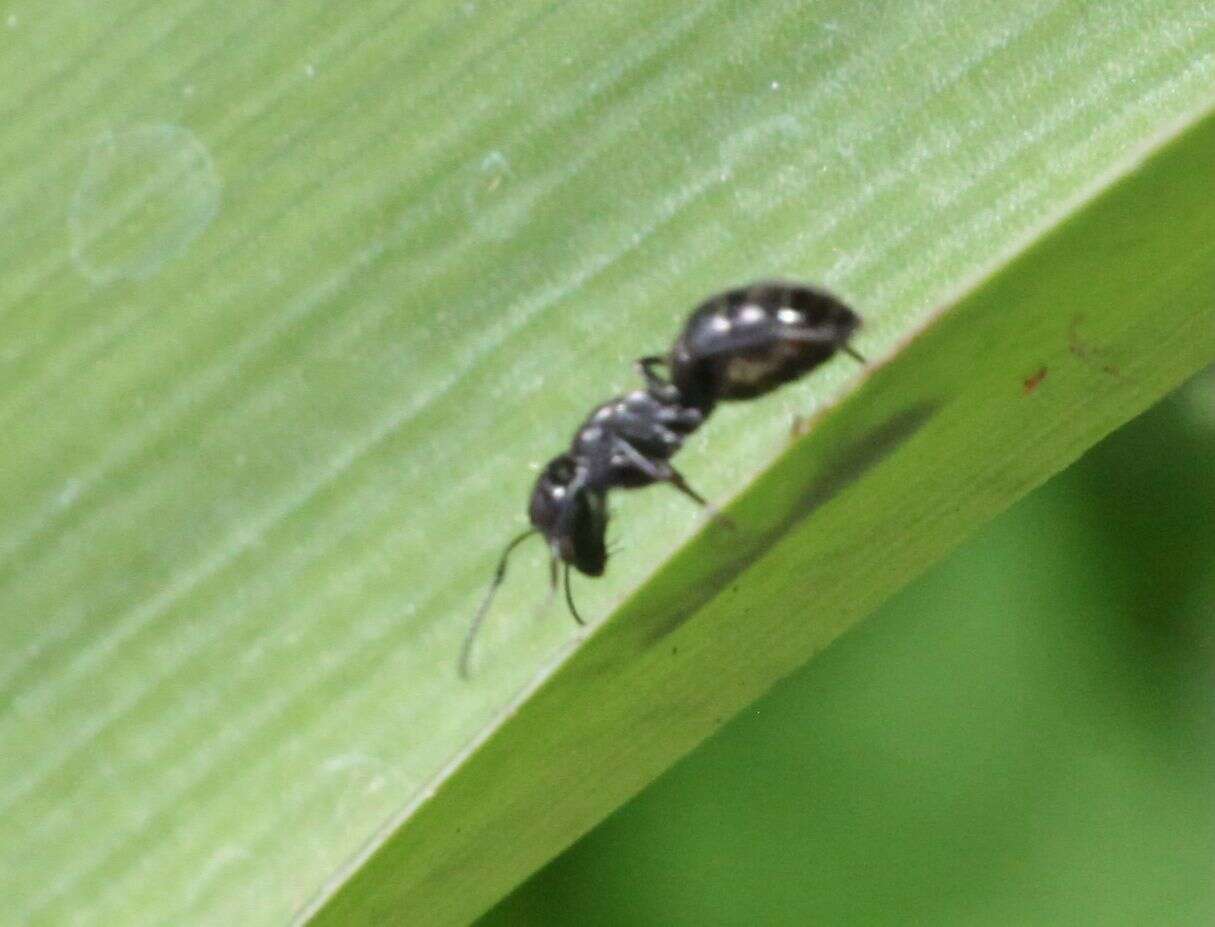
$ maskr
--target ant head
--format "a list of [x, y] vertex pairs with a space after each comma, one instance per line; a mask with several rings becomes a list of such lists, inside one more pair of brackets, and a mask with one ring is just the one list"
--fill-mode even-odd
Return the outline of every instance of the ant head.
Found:
[[585, 471], [570, 454], [563, 454], [550, 461], [538, 478], [532, 493], [529, 512], [531, 522], [544, 536], [558, 558], [589, 576], [601, 576], [605, 570], [607, 557], [605, 536], [608, 518], [604, 492], [587, 488]]

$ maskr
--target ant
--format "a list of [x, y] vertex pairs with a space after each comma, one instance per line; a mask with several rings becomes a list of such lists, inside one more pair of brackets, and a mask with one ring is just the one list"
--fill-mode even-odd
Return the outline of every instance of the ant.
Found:
[[459, 666], [461, 676], [468, 678], [473, 643], [495, 594], [504, 579], [510, 554], [526, 539], [539, 533], [550, 547], [550, 587], [555, 593], [562, 564], [565, 601], [576, 623], [586, 624], [575, 607], [570, 586], [571, 568], [591, 577], [601, 576], [606, 568], [607, 492], [614, 488], [639, 488], [664, 481], [723, 521], [711, 504], [694, 490], [669, 462], [687, 438], [704, 423], [719, 401], [753, 399], [800, 377], [841, 350], [864, 364], [864, 358], [848, 344], [861, 319], [846, 305], [827, 291], [801, 284], [769, 280], [722, 292], [703, 301], [692, 313], [668, 354], [642, 357], [635, 364], [646, 386], [595, 407], [576, 432], [569, 450], [550, 460], [538, 477], [529, 502], [530, 528], [508, 542], [463, 644]]

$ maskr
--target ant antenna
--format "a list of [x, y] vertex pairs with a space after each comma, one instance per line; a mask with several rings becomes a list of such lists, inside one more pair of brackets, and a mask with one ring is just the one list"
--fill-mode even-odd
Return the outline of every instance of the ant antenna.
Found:
[[572, 616], [579, 625], [585, 625], [585, 621], [580, 615], [575, 607], [572, 595], [570, 579], [571, 570], [570, 565], [566, 562], [564, 572], [564, 590], [567, 604]]
[[867, 364], [867, 359], [848, 343], [844, 343], [841, 347], [841, 350], [862, 364]]
[[[468, 680], [473, 643], [486, 616], [495, 594], [505, 578], [508, 560], [511, 553], [520, 543], [538, 532], [534, 527], [517, 536], [508, 543], [498, 563], [486, 594], [473, 619], [462, 646], [459, 663], [459, 676]], [[554, 570], [553, 581], [555, 587], [556, 575]]]

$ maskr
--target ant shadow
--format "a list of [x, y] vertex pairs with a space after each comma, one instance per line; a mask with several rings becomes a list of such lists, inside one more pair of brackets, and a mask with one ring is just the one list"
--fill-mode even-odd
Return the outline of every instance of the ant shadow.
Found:
[[[665, 608], [657, 609], [629, 619], [640, 635], [641, 648], [659, 644], [700, 610], [702, 606], [719, 594], [789, 532], [866, 475], [914, 436], [936, 414], [936, 403], [925, 403], [897, 413], [881, 424], [834, 452], [806, 491], [796, 498], [775, 521], [757, 528], [752, 525], [731, 529], [710, 523], [701, 537], [692, 542], [693, 547], [707, 541], [711, 543], [726, 537], [732, 539], [731, 548], [737, 555], [720, 560], [717, 556], [712, 571], [698, 577], [691, 591], [685, 588], [682, 597]], [[695, 552], [686, 551], [679, 556], [695, 556]]]

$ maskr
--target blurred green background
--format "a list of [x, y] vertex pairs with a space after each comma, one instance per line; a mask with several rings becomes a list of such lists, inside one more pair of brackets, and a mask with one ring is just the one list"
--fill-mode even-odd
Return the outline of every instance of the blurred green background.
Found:
[[941, 924], [1215, 925], [1215, 368], [1097, 446], [1074, 466], [1041, 487], [745, 713], [526, 884], [482, 921], [482, 925]]

